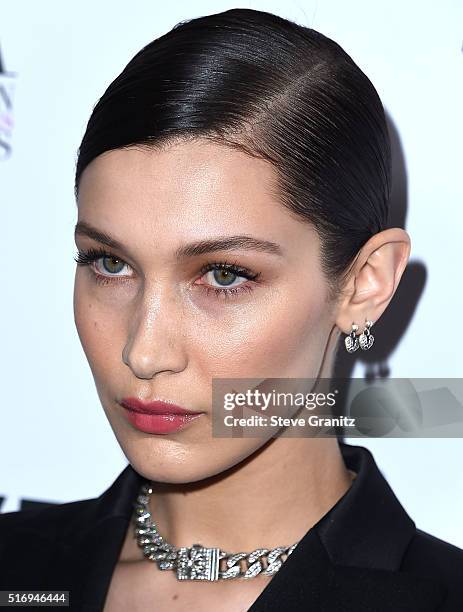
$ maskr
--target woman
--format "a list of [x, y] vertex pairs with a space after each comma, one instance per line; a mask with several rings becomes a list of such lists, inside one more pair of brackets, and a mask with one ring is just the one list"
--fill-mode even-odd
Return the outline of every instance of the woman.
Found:
[[236, 9], [182, 23], [141, 50], [112, 83], [94, 108], [79, 150], [75, 187], [78, 209], [74, 310], [77, 329], [92, 371], [101, 403], [129, 464], [101, 497], [0, 516], [2, 589], [67, 590], [74, 610], [203, 610], [422, 611], [463, 609], [463, 551], [418, 529], [398, 501], [366, 447], [343, 444], [335, 437], [216, 437], [212, 435], [211, 380], [225, 378], [329, 379], [343, 332], [347, 351], [372, 349], [371, 325], [379, 320], [394, 295], [410, 254], [410, 238], [403, 229], [387, 227], [390, 186], [390, 146], [383, 107], [371, 82], [336, 43], [317, 32], [263, 11]]

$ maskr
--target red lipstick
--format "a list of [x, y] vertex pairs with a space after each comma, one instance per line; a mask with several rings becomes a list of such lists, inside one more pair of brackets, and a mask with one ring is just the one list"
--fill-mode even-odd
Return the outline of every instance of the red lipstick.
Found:
[[201, 416], [205, 412], [198, 412], [190, 411], [172, 403], [161, 401], [155, 401], [147, 402], [134, 397], [131, 397], [123, 399], [120, 403], [126, 410], [127, 418], [132, 425], [139, 430], [147, 433], [160, 434], [165, 434], [179, 430], [193, 420]]

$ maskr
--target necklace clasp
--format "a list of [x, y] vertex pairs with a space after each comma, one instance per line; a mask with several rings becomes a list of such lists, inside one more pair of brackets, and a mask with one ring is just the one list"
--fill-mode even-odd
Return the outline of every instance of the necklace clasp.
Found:
[[219, 579], [220, 548], [206, 548], [199, 544], [195, 544], [191, 547], [182, 547], [177, 549], [177, 579], [182, 580], [208, 580], [213, 581]]

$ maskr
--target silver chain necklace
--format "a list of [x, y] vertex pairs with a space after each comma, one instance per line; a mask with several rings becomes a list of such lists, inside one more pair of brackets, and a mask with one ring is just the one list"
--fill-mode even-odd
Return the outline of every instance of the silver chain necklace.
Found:
[[[241, 577], [246, 579], [254, 577], [260, 574], [270, 576], [276, 573], [295, 548], [299, 542], [287, 547], [282, 546], [271, 549], [261, 548], [250, 552], [228, 553], [219, 548], [207, 548], [199, 544], [194, 544], [190, 547], [182, 547], [178, 548], [166, 542], [159, 533], [148, 508], [149, 497], [153, 491], [150, 481], [146, 482], [141, 488], [134, 506], [133, 520], [134, 524], [134, 535], [146, 558], [157, 563], [160, 570], [176, 570], [178, 580], [210, 580], [229, 579]], [[242, 563], [248, 564], [246, 568], [242, 569]]]

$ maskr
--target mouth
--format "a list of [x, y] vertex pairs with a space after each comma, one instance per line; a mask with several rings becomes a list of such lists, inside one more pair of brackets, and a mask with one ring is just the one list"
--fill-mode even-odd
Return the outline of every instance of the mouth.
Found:
[[182, 429], [194, 420], [206, 413], [202, 412], [188, 410], [169, 401], [169, 402], [159, 400], [155, 401], [147, 402], [134, 398], [125, 398], [119, 403], [125, 408], [128, 421], [138, 430], [146, 433], [159, 434], [167, 434]]

